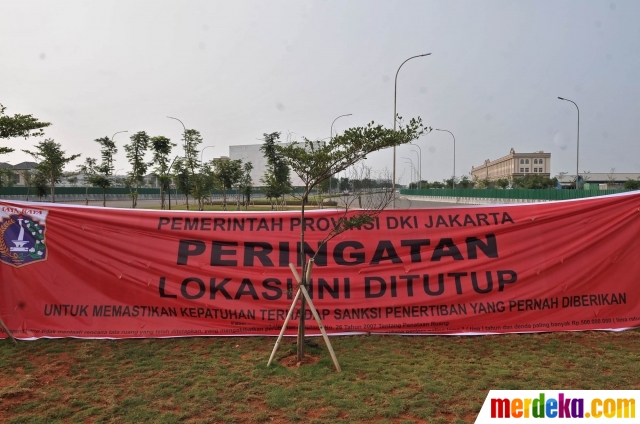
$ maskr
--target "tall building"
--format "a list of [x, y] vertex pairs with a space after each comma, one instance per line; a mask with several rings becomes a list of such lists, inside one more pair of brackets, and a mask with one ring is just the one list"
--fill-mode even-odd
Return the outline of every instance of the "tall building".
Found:
[[486, 179], [493, 181], [504, 178], [512, 180], [517, 177], [522, 177], [533, 174], [549, 178], [551, 167], [550, 160], [551, 154], [538, 151], [531, 153], [516, 153], [512, 147], [508, 155], [492, 161], [488, 159], [481, 165], [476, 167], [472, 167], [472, 179], [482, 180]]

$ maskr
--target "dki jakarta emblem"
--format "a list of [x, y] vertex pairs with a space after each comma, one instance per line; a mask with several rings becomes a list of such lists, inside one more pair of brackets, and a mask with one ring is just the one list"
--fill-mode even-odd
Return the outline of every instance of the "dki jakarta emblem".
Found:
[[47, 259], [47, 248], [45, 242], [45, 222], [47, 211], [31, 209], [21, 209], [13, 207], [3, 206], [0, 209], [0, 261], [6, 264], [16, 267], [27, 265]]

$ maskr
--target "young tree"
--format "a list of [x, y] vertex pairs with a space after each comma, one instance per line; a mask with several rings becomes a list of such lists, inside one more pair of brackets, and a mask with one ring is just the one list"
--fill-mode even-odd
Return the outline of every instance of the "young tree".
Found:
[[[0, 139], [5, 139], [17, 137], [22, 137], [26, 139], [30, 137], [35, 137], [44, 135], [43, 129], [51, 125], [51, 123], [39, 121], [30, 114], [26, 115], [17, 114], [13, 116], [9, 116], [5, 114], [6, 108], [0, 103]], [[14, 151], [14, 149], [5, 147], [0, 147], [0, 154]]]
[[1, 168], [0, 171], [0, 187], [6, 186], [7, 187], [12, 187], [14, 184], [14, 173], [12, 169], [10, 168]]
[[188, 208], [188, 202], [189, 194], [192, 190], [192, 179], [189, 170], [185, 164], [185, 158], [179, 157], [174, 160], [173, 169], [174, 174], [175, 178], [175, 185], [185, 196], [187, 208]]
[[457, 184], [459, 183], [459, 179], [457, 177], [453, 177], [452, 175], [452, 177], [448, 179], [444, 179], [443, 182], [445, 186], [445, 188], [450, 189], [454, 189]]
[[476, 188], [481, 189], [489, 189], [493, 188], [494, 184], [495, 183], [487, 178], [484, 179], [478, 180], [475, 184]]
[[114, 156], [118, 150], [116, 146], [114, 141], [105, 136], [105, 137], [94, 140], [96, 142], [100, 144], [101, 149], [100, 149], [102, 161], [101, 165], [102, 171], [106, 176], [110, 176], [113, 174], [114, 168], [113, 164], [114, 160]]
[[137, 204], [138, 189], [141, 183], [149, 165], [144, 160], [145, 155], [149, 145], [150, 138], [145, 131], [140, 131], [130, 137], [131, 143], [124, 146], [128, 160], [132, 167], [128, 177], [128, 185], [130, 189], [132, 198], [132, 208], [136, 208]]
[[111, 177], [113, 173], [114, 168], [113, 166], [114, 156], [117, 152], [117, 148], [114, 141], [106, 137], [93, 140], [101, 145], [101, 149], [102, 163], [98, 166], [96, 166], [94, 161], [94, 172], [90, 175], [88, 180], [91, 185], [101, 188], [103, 192], [103, 207], [106, 207], [106, 189], [112, 186], [113, 182]]
[[252, 192], [253, 188], [253, 182], [251, 177], [251, 173], [253, 166], [251, 162], [246, 162], [243, 167], [243, 171], [242, 176], [239, 183], [239, 188], [243, 196], [243, 203], [246, 210], [250, 202]]
[[350, 181], [348, 177], [341, 177], [340, 180], [339, 185], [339, 189], [344, 192], [347, 191], [349, 191], [350, 185]]
[[48, 182], [46, 176], [36, 170], [36, 171], [33, 177], [33, 182], [35, 193], [38, 197], [40, 199], [46, 195]]
[[[345, 170], [365, 158], [370, 153], [386, 148], [401, 145], [411, 142], [430, 130], [423, 127], [421, 118], [412, 119], [407, 126], [400, 125], [400, 130], [387, 129], [372, 122], [366, 126], [347, 129], [342, 135], [335, 136], [329, 141], [312, 141], [305, 138], [303, 144], [295, 142], [285, 145], [273, 145], [274, 150], [301, 180], [303, 184], [302, 199], [307, 198], [313, 188], [324, 180]], [[371, 212], [365, 211], [343, 217], [329, 232], [324, 242], [347, 230], [372, 222], [377, 211]], [[310, 263], [304, 260], [307, 255], [305, 251], [305, 205], [302, 201], [301, 214], [301, 225], [299, 259], [299, 264], [302, 268], [302, 275], [301, 285], [306, 288], [309, 283], [307, 270]], [[303, 297], [300, 312], [297, 358], [300, 362], [304, 355], [304, 326], [305, 300]]]
[[260, 181], [264, 184], [265, 194], [270, 200], [275, 198], [277, 204], [279, 199], [290, 193], [292, 189], [290, 177], [290, 168], [283, 159], [275, 148], [278, 144], [280, 136], [280, 132], [274, 132], [269, 134], [263, 134], [264, 138], [264, 143], [260, 149], [267, 160], [267, 169]]
[[33, 173], [28, 170], [23, 171], [23, 176], [27, 190], [26, 201], [29, 201], [29, 197], [31, 189], [35, 182], [35, 177], [34, 173]]
[[[198, 194], [198, 196], [193, 196], [199, 201], [199, 210], [203, 210], [202, 199], [200, 195], [202, 191], [199, 186], [202, 183], [197, 176], [196, 172], [200, 166], [200, 162], [198, 158], [198, 147], [202, 142], [202, 138], [200, 134], [197, 130], [190, 129], [186, 129], [183, 134], [184, 166], [188, 170], [189, 185], [191, 188], [192, 194]], [[189, 209], [188, 196], [186, 197], [186, 208]]]
[[235, 160], [221, 160], [216, 163], [215, 175], [219, 182], [223, 193], [223, 210], [226, 210], [226, 190], [238, 185], [243, 175], [242, 160], [239, 159]]
[[276, 178], [273, 172], [270, 172], [268, 167], [267, 170], [261, 179], [261, 183], [263, 184], [263, 189], [265, 196], [270, 202], [272, 210], [277, 209], [278, 202], [277, 200], [280, 195], [280, 191], [278, 190], [278, 186]]
[[640, 180], [635, 179], [628, 179], [628, 180], [624, 182], [624, 188], [627, 190], [640, 190]]
[[85, 205], [88, 205], [88, 189], [90, 182], [90, 177], [96, 173], [95, 167], [96, 169], [97, 160], [93, 158], [86, 158], [84, 164], [78, 165], [77, 169], [79, 173], [81, 173], [85, 176], [84, 180], [85, 186]]
[[206, 199], [210, 197], [211, 192], [218, 183], [215, 173], [213, 169], [213, 165], [211, 162], [207, 162], [200, 165], [198, 173], [191, 175], [189, 172], [189, 177], [192, 184], [191, 187], [191, 194], [194, 199], [198, 201], [198, 210], [204, 210], [204, 204]]
[[329, 193], [337, 188], [339, 184], [339, 180], [333, 176], [323, 181], [318, 185], [318, 190], [322, 193]]
[[324, 180], [318, 184], [316, 189], [318, 194], [324, 194], [329, 192], [330, 184], [332, 180], [332, 177], [331, 177]]
[[47, 139], [40, 142], [35, 146], [36, 151], [22, 150], [26, 153], [32, 156], [35, 160], [39, 162], [35, 169], [49, 184], [51, 192], [51, 202], [55, 202], [55, 184], [60, 181], [63, 174], [63, 169], [66, 164], [81, 156], [80, 153], [66, 157], [65, 152], [61, 149], [61, 145], [52, 139]]
[[495, 184], [502, 189], [506, 189], [509, 185], [509, 180], [506, 178], [501, 178], [497, 180]]
[[529, 174], [523, 177], [515, 178], [514, 177], [513, 184], [516, 188], [529, 189], [547, 189], [556, 188], [558, 180], [556, 178], [552, 179], [543, 176], [541, 175]]
[[169, 156], [172, 149], [176, 144], [172, 143], [169, 138], [162, 136], [156, 136], [151, 138], [150, 139], [150, 144], [153, 155], [153, 159], [152, 163], [156, 165], [154, 172], [159, 181], [161, 200], [161, 209], [165, 209], [165, 193], [170, 190], [171, 178], [169, 174], [170, 170]]
[[101, 188], [103, 192], [103, 207], [106, 207], [106, 191], [112, 184], [112, 180], [102, 172], [101, 166], [99, 166], [96, 173], [90, 176], [89, 177], [88, 181], [92, 186]]
[[469, 189], [474, 188], [474, 183], [467, 175], [463, 175], [457, 185], [458, 188], [465, 189]]

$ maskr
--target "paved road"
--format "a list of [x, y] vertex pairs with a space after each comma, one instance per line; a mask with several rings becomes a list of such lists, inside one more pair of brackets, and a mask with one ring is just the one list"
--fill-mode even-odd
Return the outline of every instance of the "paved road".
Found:
[[[452, 203], [444, 202], [424, 201], [420, 201], [410, 200], [404, 197], [405, 196], [401, 196], [396, 199], [395, 209], [408, 209], [431, 208], [444, 208], [461, 207], [466, 205], [459, 205]], [[353, 202], [352, 205], [353, 207], [357, 207], [358, 202]], [[339, 205], [343, 204], [344, 200], [338, 200]], [[393, 205], [392, 204], [388, 206], [388, 209], [392, 209]]]
[[421, 201], [409, 200], [403, 197], [396, 200], [396, 209], [406, 209], [429, 208], [446, 208], [465, 207], [470, 205], [463, 205], [445, 202]]

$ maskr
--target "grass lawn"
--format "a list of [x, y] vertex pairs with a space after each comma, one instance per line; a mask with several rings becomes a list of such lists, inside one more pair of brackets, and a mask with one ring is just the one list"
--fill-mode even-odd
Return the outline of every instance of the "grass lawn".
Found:
[[[274, 211], [268, 202], [255, 202], [254, 204], [250, 205], [245, 209], [245, 207], [241, 205], [239, 210], [240, 212], [247, 211]], [[278, 206], [278, 210], [298, 210], [302, 209], [299, 201], [289, 203], [285, 206]], [[223, 211], [221, 203], [215, 203], [213, 204], [208, 204], [204, 205], [204, 211]], [[317, 202], [310, 202], [305, 206], [305, 210], [319, 209]], [[186, 210], [186, 206], [183, 202], [182, 204], [172, 204], [171, 210]], [[227, 211], [238, 211], [236, 203], [227, 203]], [[198, 211], [198, 205], [190, 203], [190, 211]], [[329, 208], [333, 209], [337, 208], [335, 204], [325, 205], [324, 208]], [[160, 209], [160, 206], [146, 206], [145, 209]]]
[[68, 339], [21, 342], [15, 347], [9, 340], [0, 340], [0, 423], [136, 423], [143, 422], [232, 423], [255, 422], [347, 423], [360, 422], [398, 423], [473, 423], [489, 389], [640, 389], [640, 330], [619, 333], [603, 332], [578, 332], [469, 337], [417, 336], [356, 336], [331, 338], [344, 372], [337, 373], [321, 340], [320, 348], [310, 348], [311, 362], [298, 367], [292, 360], [294, 339], [286, 339], [277, 357], [278, 363], [267, 368], [266, 363], [276, 338], [230, 337], [85, 341]]
[[[241, 205], [239, 211], [273, 211], [270, 201], [264, 198], [253, 199], [247, 208]], [[286, 206], [279, 205], [277, 210], [301, 210], [301, 200], [296, 198], [287, 199]], [[317, 209], [319, 208], [322, 197], [311, 196], [305, 207], [306, 210]], [[204, 211], [222, 211], [222, 201], [217, 198], [213, 204], [204, 204]], [[236, 204], [235, 198], [227, 200], [227, 211], [238, 211], [237, 203]], [[179, 204], [172, 203], [171, 210], [186, 210], [186, 206], [183, 199]], [[340, 207], [343, 203], [333, 201], [324, 203], [324, 208], [333, 208]], [[197, 202], [190, 198], [190, 211], [198, 210], [198, 206]], [[145, 209], [160, 209], [160, 205], [156, 206], [146, 206]]]

